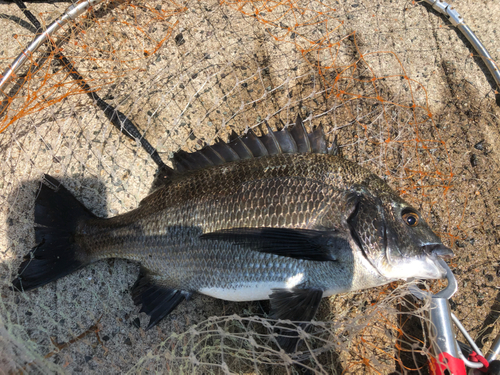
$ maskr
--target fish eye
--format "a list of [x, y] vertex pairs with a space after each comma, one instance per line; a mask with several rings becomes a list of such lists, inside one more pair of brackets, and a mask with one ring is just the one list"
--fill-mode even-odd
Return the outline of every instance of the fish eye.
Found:
[[419, 221], [419, 216], [415, 212], [409, 211], [404, 211], [402, 215], [402, 217], [404, 221], [408, 226], [413, 227], [417, 226]]

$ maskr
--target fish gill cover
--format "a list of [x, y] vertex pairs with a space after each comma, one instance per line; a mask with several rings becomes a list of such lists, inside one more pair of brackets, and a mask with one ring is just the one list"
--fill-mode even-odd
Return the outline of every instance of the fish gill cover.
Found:
[[[258, 134], [265, 131], [265, 120], [275, 129], [291, 124], [300, 112], [309, 130], [322, 123], [330, 143], [336, 135], [344, 156], [376, 173], [423, 213], [433, 229], [457, 255], [450, 264], [458, 278], [460, 291], [452, 301], [452, 310], [486, 349], [497, 332], [500, 301], [498, 286], [500, 187], [500, 123], [493, 82], [486, 77], [480, 61], [441, 16], [418, 2], [373, 0], [329, 1], [125, 1], [105, 1], [63, 28], [33, 55], [2, 94], [0, 133], [0, 226], [1, 234], [0, 367], [11, 372], [67, 373], [151, 373], [294, 373], [297, 363], [318, 373], [353, 373], [426, 372], [430, 340], [423, 332], [425, 306], [412, 300], [404, 283], [324, 299], [310, 333], [299, 331], [305, 338], [301, 354], [288, 354], [278, 351], [262, 306], [255, 303], [231, 303], [199, 295], [179, 307], [155, 328], [146, 332], [147, 318], [133, 303], [129, 292], [137, 277], [139, 266], [122, 260], [101, 262], [28, 294], [17, 294], [9, 289], [23, 255], [34, 245], [34, 199], [44, 172], [55, 176], [98, 216], [112, 216], [134, 209], [151, 188], [156, 166], [140, 145], [117, 131], [89, 93], [94, 93], [131, 119], [165, 161], [177, 150], [193, 151], [220, 138], [252, 129]], [[13, 4], [0, 4], [3, 37], [0, 60], [3, 71], [32, 39], [36, 31]], [[500, 5], [490, 2], [483, 8], [456, 3], [495, 58], [499, 58], [497, 21]], [[50, 24], [69, 4], [27, 4], [44, 26]], [[426, 283], [437, 291], [443, 282]], [[70, 72], [69, 60], [81, 77]]]

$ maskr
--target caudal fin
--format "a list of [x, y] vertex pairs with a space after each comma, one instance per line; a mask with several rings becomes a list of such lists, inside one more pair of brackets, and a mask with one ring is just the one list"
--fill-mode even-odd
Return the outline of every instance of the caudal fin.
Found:
[[39, 191], [35, 204], [35, 238], [37, 245], [25, 257], [18, 271], [18, 275], [12, 282], [14, 287], [20, 290], [29, 290], [46, 284], [67, 275], [84, 266], [88, 263], [85, 251], [75, 241], [75, 234], [78, 224], [82, 221], [96, 217], [84, 206], [63, 186], [55, 178], [45, 174], [45, 182]]

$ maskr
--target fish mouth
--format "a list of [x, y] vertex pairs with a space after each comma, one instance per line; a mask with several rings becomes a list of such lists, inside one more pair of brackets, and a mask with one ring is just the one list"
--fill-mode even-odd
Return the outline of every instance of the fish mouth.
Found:
[[454, 252], [449, 248], [442, 244], [437, 243], [433, 243], [431, 244], [427, 244], [423, 246], [422, 245], [423, 252], [432, 257], [439, 257], [443, 259], [450, 259], [455, 256]]
[[446, 277], [447, 273], [446, 269], [442, 265], [438, 258], [445, 259], [450, 259], [455, 256], [454, 252], [452, 250], [441, 243], [432, 243], [421, 246], [428, 259], [432, 265], [434, 269], [432, 273], [434, 273], [433, 277], [427, 277], [433, 279], [441, 279]]
[[448, 259], [454, 256], [454, 254], [452, 250], [440, 243], [429, 243], [422, 246], [422, 250], [419, 255], [394, 259], [394, 265], [381, 271], [385, 277], [395, 280], [401, 279], [405, 280], [412, 279], [444, 279], [447, 275], [447, 271], [441, 264], [440, 259]]

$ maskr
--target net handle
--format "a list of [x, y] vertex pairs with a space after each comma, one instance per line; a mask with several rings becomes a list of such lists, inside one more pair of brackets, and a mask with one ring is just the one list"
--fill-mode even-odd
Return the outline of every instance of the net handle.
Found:
[[475, 50], [482, 59], [495, 80], [498, 89], [500, 92], [500, 72], [499, 68], [485, 47], [480, 40], [470, 28], [464, 22], [463, 18], [453, 6], [441, 0], [422, 0], [431, 6], [436, 11], [446, 16], [453, 26], [457, 28], [467, 39], [472, 45]]
[[37, 36], [21, 53], [5, 71], [2, 76], [0, 82], [0, 91], [5, 92], [6, 87], [15, 76], [17, 72], [39, 47], [43, 44], [60, 29], [71, 21], [73, 21], [92, 7], [93, 7], [105, 0], [81, 0], [71, 5], [60, 16], [47, 27], [47, 29]]

